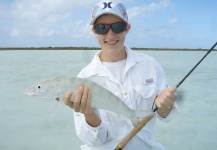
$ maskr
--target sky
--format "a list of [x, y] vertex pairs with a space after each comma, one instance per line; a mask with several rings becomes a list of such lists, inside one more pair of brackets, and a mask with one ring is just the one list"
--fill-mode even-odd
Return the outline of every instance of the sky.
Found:
[[[92, 7], [100, 0], [0, 0], [0, 47], [67, 47], [71, 46], [78, 47], [99, 47], [97, 40], [91, 30], [91, 26], [89, 25]], [[131, 29], [126, 38], [125, 45], [131, 47], [162, 48], [204, 48], [209, 49], [217, 40], [217, 0], [122, 0], [127, 10], [129, 18], [129, 22], [131, 25]]]

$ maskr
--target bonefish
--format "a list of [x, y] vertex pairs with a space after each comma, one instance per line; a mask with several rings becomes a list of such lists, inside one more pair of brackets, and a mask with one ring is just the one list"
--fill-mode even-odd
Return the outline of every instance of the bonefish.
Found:
[[141, 115], [146, 112], [140, 111], [135, 111], [131, 109], [120, 99], [110, 91], [105, 88], [99, 84], [98, 83], [106, 82], [105, 81], [105, 79], [101, 77], [88, 78], [66, 77], [58, 77], [54, 78], [42, 81], [33, 85], [24, 92], [28, 95], [35, 96], [37, 96], [43, 98], [52, 98], [58, 101], [63, 100], [63, 98], [67, 91], [71, 90], [74, 91], [80, 86], [88, 86], [88, 87], [92, 92], [91, 103], [91, 107], [93, 108], [97, 108], [106, 110], [114, 112], [120, 114], [122, 114], [130, 118], [141, 116]]

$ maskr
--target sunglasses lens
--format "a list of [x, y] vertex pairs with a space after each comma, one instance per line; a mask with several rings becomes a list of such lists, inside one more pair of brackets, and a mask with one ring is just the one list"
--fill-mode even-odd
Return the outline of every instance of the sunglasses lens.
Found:
[[116, 24], [112, 24], [112, 29], [114, 33], [118, 34], [123, 32], [126, 31], [126, 27], [125, 23], [114, 23]]
[[99, 25], [95, 25], [95, 33], [103, 35], [106, 35], [110, 27], [109, 25], [103, 24], [97, 24]]
[[112, 31], [116, 34], [123, 33], [121, 32], [126, 31], [126, 24], [122, 22], [118, 23], [110, 24], [99, 24], [95, 25], [95, 33], [97, 34], [106, 35], [108, 32], [110, 28], [111, 27], [112, 27]]

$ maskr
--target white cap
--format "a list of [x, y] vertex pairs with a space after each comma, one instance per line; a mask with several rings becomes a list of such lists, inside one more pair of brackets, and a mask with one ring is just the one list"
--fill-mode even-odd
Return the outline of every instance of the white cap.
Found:
[[100, 2], [96, 4], [96, 5], [93, 9], [91, 15], [92, 19], [91, 20], [90, 25], [93, 25], [98, 17], [99, 17], [105, 14], [110, 14], [115, 15], [120, 18], [125, 22], [128, 22], [128, 17], [125, 6], [119, 1], [117, 0], [101, 0]]

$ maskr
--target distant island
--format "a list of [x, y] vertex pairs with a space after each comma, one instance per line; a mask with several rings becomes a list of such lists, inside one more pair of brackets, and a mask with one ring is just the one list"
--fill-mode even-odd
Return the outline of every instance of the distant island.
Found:
[[[51, 47], [0, 47], [0, 50], [100, 50], [100, 48], [98, 47], [53, 47], [49, 46]], [[198, 49], [182, 48], [146, 48], [132, 47], [133, 50], [138, 50], [155, 51], [206, 51], [209, 49], [204, 49], [198, 48]]]

